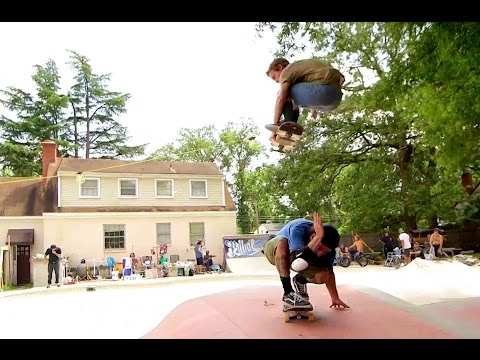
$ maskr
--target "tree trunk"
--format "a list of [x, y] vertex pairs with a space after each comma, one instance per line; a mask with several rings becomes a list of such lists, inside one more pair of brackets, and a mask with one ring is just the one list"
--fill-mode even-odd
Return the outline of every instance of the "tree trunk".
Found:
[[409, 167], [409, 164], [413, 157], [413, 146], [406, 142], [406, 137], [404, 137], [401, 142], [398, 154], [399, 167], [400, 171], [400, 177], [402, 182], [401, 191], [402, 200], [404, 203], [403, 219], [406, 225], [408, 231], [417, 229], [416, 219], [416, 215], [411, 213], [411, 200], [410, 195], [408, 189], [411, 182], [411, 175]]
[[85, 96], [86, 124], [86, 142], [85, 147], [86, 145], [86, 150], [85, 158], [88, 159], [90, 154], [90, 123], [91, 119], [90, 118], [90, 114], [89, 97], [88, 84], [86, 84], [85, 87]]
[[434, 214], [429, 217], [429, 228], [432, 229], [437, 228], [438, 226], [438, 219], [437, 214]]

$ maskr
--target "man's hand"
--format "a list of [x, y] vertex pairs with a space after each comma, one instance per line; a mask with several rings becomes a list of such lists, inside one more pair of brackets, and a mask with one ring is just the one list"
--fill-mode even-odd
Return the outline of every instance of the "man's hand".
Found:
[[331, 251], [331, 249], [322, 244], [322, 240], [324, 236], [324, 233], [322, 221], [320, 215], [316, 212], [315, 211], [313, 215], [314, 223], [314, 227], [315, 235], [313, 239], [313, 244], [311, 247], [309, 243], [309, 245], [313, 252], [318, 256], [322, 256]]
[[342, 310], [347, 309], [351, 308], [350, 307], [338, 298], [339, 299], [332, 300], [332, 305], [329, 307], [332, 308]]
[[317, 238], [318, 236], [320, 240], [323, 239], [324, 234], [322, 220], [318, 212], [314, 212], [313, 216], [314, 222], [314, 228], [316, 235]]

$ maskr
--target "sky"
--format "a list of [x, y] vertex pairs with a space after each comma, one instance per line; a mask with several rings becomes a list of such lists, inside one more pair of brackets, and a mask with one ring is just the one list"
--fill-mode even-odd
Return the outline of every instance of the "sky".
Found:
[[[0, 23], [0, 32], [2, 36], [2, 55], [0, 59], [0, 89], [13, 86], [35, 94], [34, 84], [31, 78], [34, 73], [34, 65], [45, 65], [49, 58], [55, 61], [62, 79], [62, 90], [66, 91], [73, 82], [73, 73], [68, 64], [69, 56], [68, 50], [73, 50], [88, 58], [95, 74], [111, 74], [108, 90], [132, 94], [126, 105], [127, 112], [116, 119], [128, 128], [129, 145], [149, 143], [146, 149], [147, 154], [175, 140], [180, 128], [197, 128], [209, 125], [222, 129], [230, 121], [239, 122], [250, 118], [258, 125], [260, 132], [259, 140], [269, 149], [269, 132], [263, 126], [272, 122], [274, 106], [278, 85], [266, 76], [265, 72], [277, 47], [273, 34], [266, 32], [260, 39], [255, 32], [255, 23], [164, 23], [103, 23], [99, 22], [63, 23]], [[278, 159], [279, 153], [267, 151], [271, 161]]]

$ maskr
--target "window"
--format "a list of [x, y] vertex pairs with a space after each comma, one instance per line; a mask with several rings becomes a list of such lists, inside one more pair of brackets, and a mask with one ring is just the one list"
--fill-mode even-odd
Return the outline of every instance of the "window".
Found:
[[136, 179], [119, 179], [119, 197], [137, 197], [138, 195], [137, 190], [138, 184], [138, 180]]
[[157, 240], [157, 244], [165, 243], [170, 244], [171, 244], [171, 224], [169, 223], [157, 223], [156, 226]]
[[207, 181], [205, 180], [190, 180], [190, 197], [193, 198], [207, 198]]
[[190, 243], [193, 247], [197, 242], [204, 239], [204, 223], [190, 223], [189, 225], [190, 239]]
[[120, 249], [125, 250], [125, 224], [104, 224], [104, 246], [106, 250], [108, 249], [112, 250], [116, 249]]
[[154, 181], [156, 185], [155, 192], [156, 190], [155, 195], [157, 198], [173, 198], [173, 180], [162, 180], [158, 179]]
[[83, 198], [99, 198], [100, 196], [100, 179], [96, 178], [86, 178], [84, 183], [80, 184], [80, 197]]

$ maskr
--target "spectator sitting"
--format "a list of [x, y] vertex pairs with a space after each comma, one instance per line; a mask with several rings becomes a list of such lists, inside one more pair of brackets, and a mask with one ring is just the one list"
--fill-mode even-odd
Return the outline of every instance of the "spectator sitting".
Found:
[[424, 259], [425, 259], [424, 253], [422, 247], [421, 249], [420, 245], [418, 241], [415, 241], [414, 244], [411, 254], [412, 260], [416, 258], [417, 257]]
[[211, 268], [213, 264], [213, 260], [211, 255], [210, 257], [209, 251], [207, 249], [204, 259], [204, 266], [205, 266], [207, 271], [211, 271]]
[[339, 248], [340, 251], [339, 252], [340, 257], [350, 257], [348, 252], [344, 244], [341, 244]]

